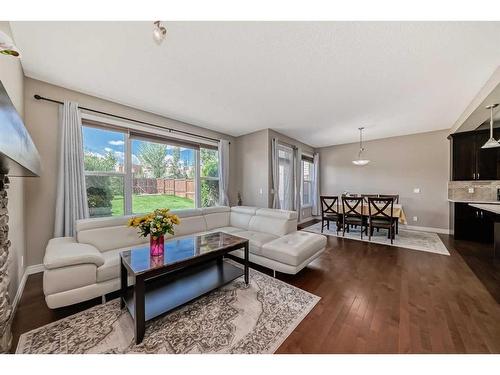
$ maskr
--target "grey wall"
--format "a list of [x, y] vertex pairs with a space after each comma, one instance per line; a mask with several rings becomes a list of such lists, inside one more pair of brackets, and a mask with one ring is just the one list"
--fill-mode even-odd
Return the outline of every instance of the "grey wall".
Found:
[[[11, 182], [8, 191], [9, 229], [9, 238], [11, 242], [10, 252], [11, 262], [9, 269], [11, 281], [9, 288], [9, 293], [12, 299], [14, 298], [24, 271], [23, 259], [25, 258], [25, 251], [26, 247], [25, 238], [24, 186], [26, 179], [18, 177], [10, 177]], [[23, 95], [24, 85], [24, 76], [20, 61], [19, 59], [13, 57], [0, 54], [0, 78], [8, 94], [16, 109], [22, 118], [24, 117], [24, 99]], [[11, 36], [10, 24], [5, 21], [0, 21], [0, 30]]]
[[[234, 138], [205, 129], [163, 117], [84, 94], [32, 79], [25, 78], [25, 123], [41, 156], [42, 166], [42, 178], [26, 180], [26, 206], [30, 213], [26, 218], [24, 226], [31, 228], [26, 234], [26, 242], [28, 250], [26, 263], [30, 265], [38, 264], [42, 262], [46, 244], [53, 234], [56, 190], [58, 122], [58, 105], [33, 99], [33, 95], [38, 94], [51, 98], [61, 100], [66, 99], [76, 101], [83, 106], [115, 114], [191, 132], [212, 137], [229, 139], [231, 143], [230, 150], [230, 158], [233, 159]], [[233, 205], [236, 201], [235, 163], [230, 163], [230, 200]]]
[[[408, 220], [408, 225], [445, 229], [449, 229], [449, 208], [447, 200], [447, 185], [449, 178], [449, 141], [447, 140], [448, 130], [438, 131], [371, 141], [365, 143], [366, 157], [372, 161], [369, 165], [358, 167], [352, 164], [352, 160], [357, 157], [359, 147], [358, 143], [319, 148], [320, 158], [320, 190], [322, 195], [333, 194], [337, 195], [346, 191], [354, 193], [396, 193], [400, 195], [400, 199]], [[413, 188], [420, 188], [420, 195], [413, 192]], [[419, 217], [417, 222], [412, 221], [413, 216]]]
[[237, 137], [235, 142], [236, 146], [236, 177], [238, 189], [242, 197], [243, 205], [262, 207], [268, 207], [269, 195], [269, 159], [270, 151], [268, 146], [269, 132], [267, 128], [253, 133]]
[[[271, 143], [273, 138], [277, 138], [282, 142], [301, 148], [305, 153], [314, 154], [314, 149], [310, 146], [271, 129], [264, 129], [259, 131], [245, 135], [236, 138], [236, 165], [237, 163], [236, 177], [238, 185], [238, 190], [242, 196], [244, 205], [263, 207], [272, 207], [273, 197], [271, 190], [272, 173], [271, 158]], [[305, 208], [302, 214], [303, 218], [311, 217], [311, 208]]]

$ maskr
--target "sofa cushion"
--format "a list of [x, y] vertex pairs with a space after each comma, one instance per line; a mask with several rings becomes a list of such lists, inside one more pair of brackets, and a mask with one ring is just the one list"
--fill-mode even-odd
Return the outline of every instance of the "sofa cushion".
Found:
[[206, 224], [206, 229], [209, 230], [216, 228], [229, 226], [230, 211], [230, 207], [212, 207], [203, 209], [203, 214]]
[[192, 216], [180, 218], [180, 225], [175, 226], [174, 229], [175, 233], [175, 237], [188, 235], [200, 232], [205, 232], [207, 229], [207, 227], [204, 216], [200, 215], [201, 216]]
[[261, 255], [262, 253], [262, 246], [265, 244], [278, 238], [278, 236], [266, 233], [254, 231], [240, 231], [233, 233], [233, 235], [244, 238], [249, 240], [249, 251], [254, 254]]
[[262, 255], [266, 257], [282, 263], [288, 264], [293, 266], [297, 266], [318, 252], [325, 248], [327, 241], [326, 236], [318, 234], [301, 231], [297, 231], [274, 240], [263, 245], [262, 251]]
[[[96, 276], [97, 282], [101, 282], [114, 279], [120, 277], [120, 252], [130, 250], [130, 247], [123, 248], [117, 249], [107, 251], [102, 253], [104, 260], [104, 264], [97, 268], [97, 272]], [[136, 247], [149, 247], [149, 243], [144, 242]], [[144, 238], [141, 239], [144, 241]]]
[[53, 269], [46, 269], [43, 276], [43, 290], [45, 295], [53, 294], [78, 288], [97, 283], [96, 282], [96, 268], [95, 264], [79, 264]]
[[254, 207], [242, 206], [231, 207], [230, 220], [229, 225], [235, 227], [241, 228], [245, 230], [248, 230], [249, 223], [251, 219], [255, 214], [258, 209]]
[[98, 228], [94, 229], [82, 230], [77, 233], [77, 239], [79, 243], [89, 244], [94, 246], [102, 252], [108, 250], [130, 246], [135, 246], [144, 241], [144, 238], [139, 235], [137, 229], [128, 227], [125, 225]]
[[296, 211], [282, 210], [278, 209], [266, 208], [260, 208], [256, 210], [256, 215], [260, 216], [264, 216], [274, 218], [288, 220], [297, 219], [298, 215]]
[[249, 230], [267, 233], [272, 234], [276, 236], [282, 236], [289, 233], [293, 232], [297, 230], [297, 219], [293, 220], [279, 219], [269, 217], [261, 216], [255, 216], [251, 218], [248, 226]]
[[54, 269], [69, 266], [83, 264], [92, 264], [97, 267], [104, 264], [104, 259], [100, 251], [91, 245], [76, 243], [73, 237], [52, 238], [48, 243], [43, 262], [46, 269]]

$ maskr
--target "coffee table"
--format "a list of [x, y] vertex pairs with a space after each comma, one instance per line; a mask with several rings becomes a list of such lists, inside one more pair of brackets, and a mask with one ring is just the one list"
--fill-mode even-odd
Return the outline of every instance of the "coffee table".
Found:
[[[247, 239], [221, 232], [200, 235], [196, 235], [165, 241], [165, 251], [163, 256], [156, 257], [150, 256], [149, 247], [135, 248], [120, 253], [121, 273], [121, 308], [126, 307], [134, 320], [136, 345], [143, 341], [146, 322], [228, 283], [237, 278], [243, 276], [247, 285], [249, 281], [249, 244]], [[223, 259], [224, 255], [240, 248], [244, 248], [244, 269], [239, 268]], [[134, 285], [129, 287], [128, 282], [129, 275], [135, 279]]]

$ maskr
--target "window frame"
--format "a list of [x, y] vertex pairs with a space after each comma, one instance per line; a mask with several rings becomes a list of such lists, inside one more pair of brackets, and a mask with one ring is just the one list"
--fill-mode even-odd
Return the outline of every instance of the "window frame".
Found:
[[[219, 157], [220, 159], [219, 150], [214, 147], [206, 147], [200, 146], [200, 150], [198, 150], [198, 156], [197, 154], [198, 164], [199, 165], [197, 174], [196, 175], [198, 178], [197, 186], [199, 189], [199, 193], [197, 201], [199, 201], [199, 205], [195, 208], [208, 208], [202, 206], [201, 197], [201, 185], [203, 180], [214, 181], [218, 181], [219, 193], [219, 200], [220, 198], [220, 172], [219, 168], [220, 166], [220, 162]], [[201, 173], [201, 148], [211, 150], [215, 150], [217, 153], [218, 168], [217, 169], [218, 176], [217, 177], [209, 176], [202, 176]], [[213, 206], [208, 206], [211, 207], [215, 207]]]
[[[313, 175], [312, 170], [314, 166], [313, 162], [307, 159], [303, 158], [301, 160], [301, 203], [303, 208], [308, 208], [312, 207], [313, 203], [312, 202], [312, 195]], [[308, 196], [309, 198], [309, 202], [307, 203], [304, 202], [304, 193], [305, 183], [308, 182], [309, 184], [309, 192]], [[309, 163], [309, 179], [305, 179], [305, 167], [304, 169], [305, 163]]]
[[[201, 176], [201, 169], [200, 152], [201, 148], [208, 149], [219, 150], [216, 146], [205, 144], [199, 144], [199, 148], [194, 145], [197, 143], [187, 141], [180, 137], [178, 143], [172, 135], [164, 136], [134, 129], [129, 128], [125, 126], [118, 126], [114, 120], [112, 125], [105, 122], [95, 122], [94, 116], [82, 116], [82, 127], [101, 129], [101, 130], [118, 132], [124, 135], [124, 151], [123, 172], [111, 171], [86, 171], [84, 167], [84, 176], [98, 176], [121, 177], [123, 180], [123, 189], [124, 199], [123, 210], [124, 216], [141, 214], [133, 212], [132, 202], [133, 190], [132, 151], [132, 144], [133, 140], [139, 140], [158, 143], [162, 143], [172, 146], [177, 146], [193, 150], [195, 161], [195, 174], [194, 178], [195, 188], [194, 208], [206, 208], [201, 206], [201, 184], [202, 180], [219, 181], [219, 197], [220, 195], [220, 172], [218, 169], [218, 176]], [[85, 151], [85, 144], [82, 136], [82, 146]], [[191, 148], [190, 143], [193, 145]]]

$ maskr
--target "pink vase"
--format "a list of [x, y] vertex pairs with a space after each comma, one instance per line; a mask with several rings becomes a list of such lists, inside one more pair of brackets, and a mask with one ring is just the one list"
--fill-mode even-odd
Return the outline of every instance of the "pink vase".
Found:
[[150, 255], [153, 256], [163, 256], [164, 252], [164, 236], [162, 235], [158, 237], [156, 237], [150, 236]]

